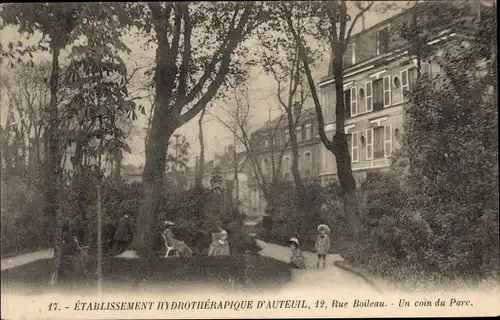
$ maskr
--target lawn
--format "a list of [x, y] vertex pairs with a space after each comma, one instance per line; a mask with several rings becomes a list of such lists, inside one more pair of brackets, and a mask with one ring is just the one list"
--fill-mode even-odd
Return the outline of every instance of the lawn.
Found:
[[[153, 288], [163, 290], [167, 290], [188, 285], [206, 285], [212, 287], [247, 289], [275, 289], [291, 280], [291, 270], [287, 263], [270, 258], [252, 254], [213, 257], [203, 256], [194, 256], [190, 258], [175, 258], [161, 259], [154, 263], [149, 263], [144, 259], [123, 259], [108, 257], [103, 258], [103, 288], [113, 290], [137, 291], [141, 288]], [[2, 291], [11, 288], [28, 293], [46, 292], [52, 266], [52, 259], [43, 259], [21, 266], [3, 271], [1, 275], [2, 285]], [[76, 290], [80, 292], [86, 288], [94, 288], [96, 281], [96, 261], [91, 256], [86, 268], [87, 273], [79, 272], [76, 267], [76, 258], [67, 258], [62, 274], [61, 272], [59, 289]]]

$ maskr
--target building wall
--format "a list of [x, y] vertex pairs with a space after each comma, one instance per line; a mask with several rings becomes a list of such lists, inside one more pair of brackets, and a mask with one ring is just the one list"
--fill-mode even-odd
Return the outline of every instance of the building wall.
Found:
[[[353, 173], [358, 183], [363, 180], [366, 175], [366, 171], [375, 170], [387, 170], [391, 163], [391, 157], [394, 151], [401, 147], [404, 128], [404, 107], [408, 100], [406, 94], [416, 82], [417, 77], [416, 60], [410, 58], [401, 39], [393, 36], [388, 41], [388, 51], [377, 50], [376, 31], [399, 24], [405, 16], [400, 16], [396, 19], [381, 23], [375, 28], [355, 37], [357, 62], [353, 59], [351, 63], [347, 63], [344, 78], [344, 90], [343, 95], [346, 106], [346, 118], [344, 131], [347, 135], [347, 140], [351, 157]], [[322, 99], [322, 105], [325, 118], [325, 131], [331, 140], [335, 130], [335, 112], [336, 96], [335, 85], [331, 76], [323, 78], [320, 84]], [[442, 54], [442, 44], [457, 35], [453, 33], [444, 33], [428, 44], [436, 47], [435, 56], [428, 60], [422, 61], [422, 76], [436, 77], [441, 71], [436, 59]], [[336, 176], [336, 169], [335, 158], [326, 148], [321, 147], [321, 170], [320, 175], [322, 183], [326, 183]]]
[[[405, 93], [410, 90], [417, 78], [416, 61], [408, 55], [409, 43], [400, 36], [400, 26], [408, 21], [412, 9], [401, 13], [398, 9], [385, 16], [383, 21], [366, 17], [366, 21], [371, 20], [366, 27], [362, 27], [359, 33], [353, 35], [344, 56], [344, 91], [342, 95], [346, 102], [347, 118], [343, 129], [347, 136], [354, 177], [359, 185], [366, 177], [366, 173], [371, 170], [385, 171], [389, 169], [393, 152], [401, 147], [405, 119], [404, 106], [408, 102]], [[311, 145], [301, 145], [299, 152], [303, 161], [305, 151], [311, 152], [315, 167], [315, 171], [323, 185], [337, 178], [337, 170], [334, 155], [324, 147], [316, 131], [315, 139]], [[331, 141], [335, 131], [335, 113], [336, 95], [332, 72], [319, 81], [325, 133]], [[421, 63], [423, 76], [434, 77], [441, 71], [437, 61], [442, 52], [443, 44], [451, 39], [461, 39], [460, 30], [445, 30], [437, 29], [432, 31], [428, 45], [435, 49], [435, 56]], [[461, 5], [471, 6], [471, 15], [477, 15], [477, 5], [472, 1], [464, 1]], [[291, 160], [291, 151], [287, 150], [283, 157]], [[255, 196], [256, 205], [264, 202]], [[305, 174], [302, 166], [301, 175]], [[287, 175], [291, 179], [291, 172]], [[289, 167], [287, 162], [284, 167]]]
[[[354, 75], [345, 79], [344, 92], [349, 92], [351, 98], [345, 100], [348, 105], [348, 117], [345, 122], [344, 131], [347, 135], [349, 150], [351, 157], [353, 171], [363, 171], [389, 167], [391, 162], [390, 158], [394, 150], [401, 147], [404, 125], [404, 106], [407, 101], [404, 93], [412, 87], [416, 80], [416, 69], [413, 63], [402, 65], [406, 56], [387, 65], [382, 65]], [[321, 176], [328, 176], [336, 174], [335, 157], [325, 148], [321, 146]], [[428, 72], [429, 76], [435, 76], [440, 70], [436, 63], [425, 62], [422, 69]], [[333, 138], [335, 127], [334, 119], [330, 117], [325, 126], [329, 138]], [[330, 83], [322, 88], [325, 97], [335, 97], [334, 83]], [[335, 98], [324, 100], [325, 109], [335, 110]], [[333, 110], [328, 114], [334, 114]]]

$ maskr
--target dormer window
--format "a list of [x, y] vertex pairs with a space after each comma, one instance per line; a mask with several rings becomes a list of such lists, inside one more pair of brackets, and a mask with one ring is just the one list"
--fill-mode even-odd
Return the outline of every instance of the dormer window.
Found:
[[376, 35], [377, 45], [377, 54], [379, 55], [387, 53], [389, 50], [389, 26], [387, 26], [377, 31]]

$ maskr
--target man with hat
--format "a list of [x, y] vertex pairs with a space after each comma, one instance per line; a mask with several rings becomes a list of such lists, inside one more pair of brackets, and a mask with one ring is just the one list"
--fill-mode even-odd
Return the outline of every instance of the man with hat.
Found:
[[114, 243], [112, 251], [113, 254], [120, 254], [126, 250], [132, 239], [132, 228], [130, 222], [130, 218], [128, 214], [124, 214], [119, 220], [117, 229], [114, 235]]

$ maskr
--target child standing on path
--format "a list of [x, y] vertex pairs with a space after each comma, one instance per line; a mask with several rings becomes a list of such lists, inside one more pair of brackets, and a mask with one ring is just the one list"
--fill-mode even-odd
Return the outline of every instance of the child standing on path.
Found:
[[318, 269], [320, 265], [320, 261], [323, 260], [323, 267], [325, 270], [326, 266], [326, 256], [330, 248], [330, 239], [327, 233], [331, 232], [330, 231], [329, 227], [326, 225], [322, 224], [320, 225], [319, 225], [317, 229], [319, 233], [316, 240], [315, 247], [318, 257], [317, 267]]

